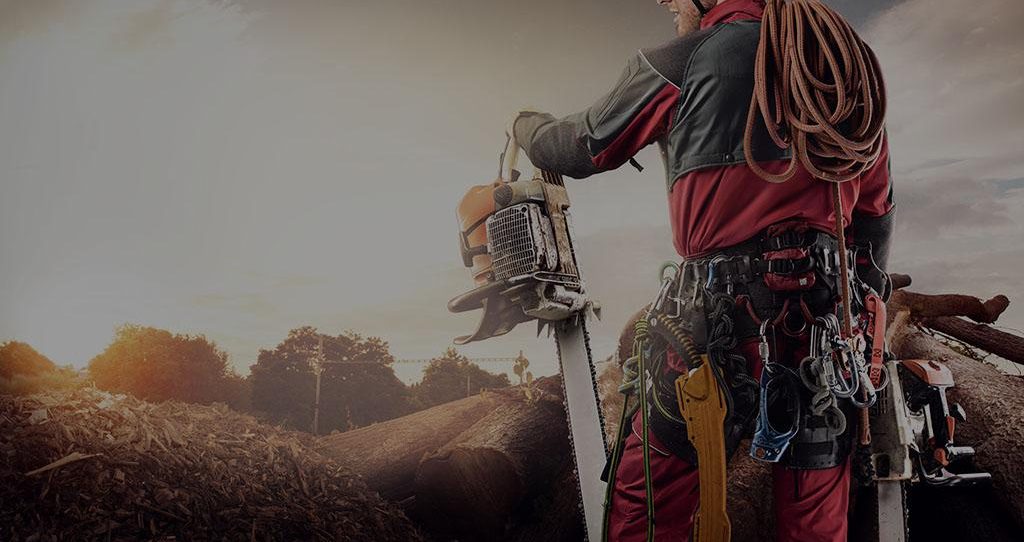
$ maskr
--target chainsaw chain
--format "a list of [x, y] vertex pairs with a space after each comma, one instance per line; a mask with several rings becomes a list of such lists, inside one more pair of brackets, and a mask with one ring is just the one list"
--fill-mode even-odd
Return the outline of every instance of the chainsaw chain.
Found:
[[[601, 403], [599, 391], [597, 384], [597, 375], [590, 344], [590, 336], [586, 324], [586, 315], [580, 313], [578, 322], [574, 324], [580, 326], [587, 355], [587, 361], [592, 379], [593, 392], [598, 404], [598, 416], [601, 432], [602, 442], [605, 448], [605, 456], [609, 455], [604, 413]], [[566, 397], [564, 375], [562, 381], [563, 403], [563, 408], [569, 431], [568, 436], [570, 448], [575, 450], [572, 428], [572, 422]], [[586, 517], [583, 503], [582, 486], [578, 484], [579, 498], [577, 508], [582, 518]], [[560, 343], [557, 339], [557, 329], [556, 332], [556, 353], [560, 369], [563, 363]], [[575, 453], [573, 453], [573, 472], [579, 482], [580, 475], [576, 462]], [[557, 324], [565, 324], [561, 322]]]
[[[588, 307], [586, 307], [575, 316], [576, 320], [575, 324], [580, 326], [584, 342], [592, 385], [592, 390], [598, 406], [597, 410], [602, 442], [606, 459], [609, 455], [608, 442], [604, 412], [601, 403], [596, 369], [591, 348], [589, 331], [586, 324]], [[581, 289], [586, 293], [585, 284], [576, 253], [575, 235], [571, 216], [567, 211], [565, 224], [570, 241], [570, 252], [580, 281]], [[568, 427], [569, 444], [573, 452], [573, 469], [579, 483], [580, 475], [576, 461], [575, 450], [570, 415], [563, 371], [562, 385], [563, 399], [563, 408]], [[586, 515], [583, 504], [582, 485], [578, 484], [580, 497], [577, 507], [586, 524]], [[556, 353], [560, 369], [563, 363], [561, 349], [556, 332]], [[607, 525], [603, 525], [602, 530], [606, 529]], [[585, 524], [584, 533], [588, 529]], [[595, 533], [590, 533], [591, 537]]]
[[903, 518], [904, 538], [905, 542], [911, 542], [910, 519], [910, 498], [909, 494], [912, 486], [910, 481], [903, 481], [901, 484], [901, 490], [903, 513]]

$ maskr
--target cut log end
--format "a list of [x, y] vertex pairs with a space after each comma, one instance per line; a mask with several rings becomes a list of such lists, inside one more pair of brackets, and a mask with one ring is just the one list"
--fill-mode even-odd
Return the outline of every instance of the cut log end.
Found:
[[515, 467], [505, 454], [495, 450], [479, 449], [460, 449], [456, 448], [428, 457], [420, 464], [414, 484], [416, 488], [416, 502], [414, 515], [433, 533], [461, 536], [470, 533], [490, 540], [501, 536], [514, 509], [518, 505], [525, 493], [521, 478]]

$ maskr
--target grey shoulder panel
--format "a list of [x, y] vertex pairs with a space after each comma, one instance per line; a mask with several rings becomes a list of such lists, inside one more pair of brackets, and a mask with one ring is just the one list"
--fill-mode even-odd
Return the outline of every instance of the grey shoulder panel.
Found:
[[641, 50], [641, 56], [659, 75], [676, 87], [681, 87], [685, 81], [688, 69], [694, 56], [704, 43], [721, 31], [722, 25], [710, 28], [692, 33], [686, 36], [680, 37], [660, 46]]
[[666, 80], [640, 55], [636, 55], [629, 60], [618, 82], [610, 93], [601, 98], [594, 106], [588, 109], [583, 133], [592, 156], [597, 156], [609, 147], [626, 129], [637, 116], [666, 86]]

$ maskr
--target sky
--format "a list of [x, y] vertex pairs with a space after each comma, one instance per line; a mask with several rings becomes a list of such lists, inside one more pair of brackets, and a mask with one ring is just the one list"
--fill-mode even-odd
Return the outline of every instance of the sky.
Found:
[[[588, 105], [611, 87], [630, 54], [672, 38], [672, 21], [655, 2], [525, 0], [498, 4], [443, 0], [428, 2], [100, 0], [86, 1], [0, 1], [0, 340], [24, 340], [59, 363], [83, 366], [111, 341], [116, 325], [134, 323], [210, 337], [244, 375], [260, 348], [273, 348], [292, 328], [310, 324], [331, 335], [347, 330], [384, 338], [397, 358], [430, 358], [475, 326], [477, 314], [449, 315], [445, 302], [473, 285], [458, 256], [454, 207], [468, 186], [492, 181], [510, 114], [531, 107], [568, 115]], [[976, 0], [969, 8], [952, 0], [838, 0], [832, 3], [854, 23], [881, 58], [890, 96], [889, 124], [899, 218], [892, 270], [911, 274], [919, 291], [1022, 296], [1024, 196], [1024, 4], [1016, 0]], [[570, 184], [581, 265], [592, 294], [603, 305], [603, 321], [590, 326], [596, 358], [609, 356], [625, 318], [655, 295], [659, 263], [674, 260], [660, 160], [651, 148], [638, 155], [645, 172], [626, 168]], [[508, 336], [459, 348], [470, 357], [513, 356], [523, 349], [537, 375], [556, 372], [552, 340], [534, 338], [532, 326], [522, 326]], [[1005, 326], [1024, 328], [1024, 306], [1017, 301], [1002, 319]], [[419, 378], [419, 366], [399, 366], [399, 375], [408, 382]]]

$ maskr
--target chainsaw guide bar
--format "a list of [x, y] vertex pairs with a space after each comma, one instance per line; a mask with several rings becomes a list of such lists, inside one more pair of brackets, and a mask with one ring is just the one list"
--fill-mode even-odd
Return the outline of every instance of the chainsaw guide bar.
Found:
[[483, 309], [483, 313], [475, 332], [454, 339], [458, 345], [506, 334], [521, 323], [537, 319], [539, 333], [546, 327], [554, 334], [561, 373], [565, 407], [587, 538], [595, 542], [602, 539], [605, 485], [601, 478], [608, 454], [604, 423], [586, 322], [589, 314], [599, 315], [599, 306], [587, 297], [577, 262], [570, 215], [568, 194], [561, 175], [538, 169], [532, 179], [519, 181], [519, 172], [514, 169], [519, 146], [511, 137], [503, 155], [501, 179], [493, 184], [471, 188], [459, 205], [460, 241], [463, 262], [472, 269], [476, 288], [451, 300], [447, 306], [452, 313]]

